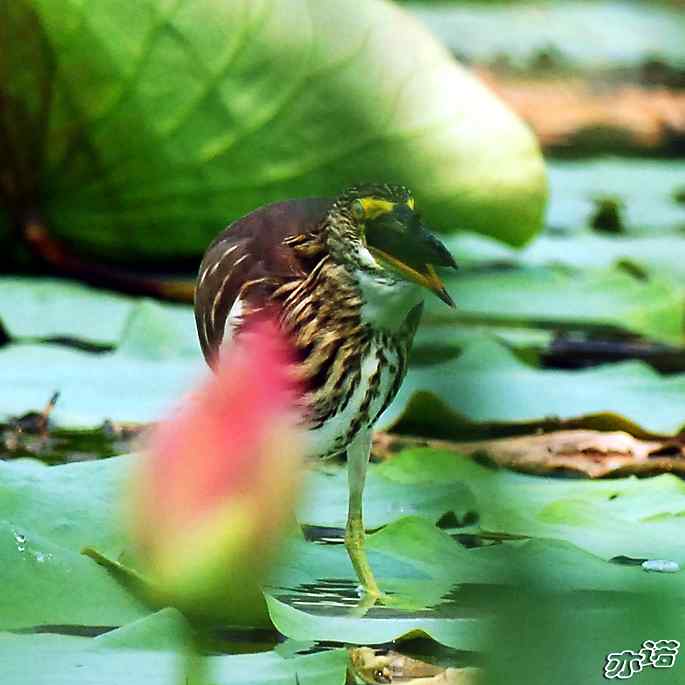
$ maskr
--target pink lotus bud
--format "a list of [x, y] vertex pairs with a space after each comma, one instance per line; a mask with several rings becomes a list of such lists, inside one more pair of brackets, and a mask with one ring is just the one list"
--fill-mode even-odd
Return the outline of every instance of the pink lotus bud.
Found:
[[214, 375], [180, 406], [174, 415], [157, 425], [147, 439], [133, 488], [133, 533], [152, 585], [159, 590], [161, 600], [170, 602], [191, 614], [238, 623], [254, 623], [255, 606], [265, 611], [258, 583], [273, 559], [285, 526], [290, 520], [301, 473], [302, 435], [297, 428], [297, 389], [293, 383], [290, 351], [278, 327], [270, 320], [259, 320], [223, 351]]

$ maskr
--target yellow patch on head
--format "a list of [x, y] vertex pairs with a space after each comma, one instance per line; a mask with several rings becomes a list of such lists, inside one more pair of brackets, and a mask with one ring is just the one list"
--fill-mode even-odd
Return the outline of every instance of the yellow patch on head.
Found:
[[407, 201], [407, 206], [413, 211], [415, 207], [415, 201], [413, 197], [410, 197]]
[[381, 215], [389, 213], [393, 211], [395, 204], [390, 201], [370, 197], [359, 200], [364, 210], [364, 218], [367, 220], [371, 220], [376, 218]]

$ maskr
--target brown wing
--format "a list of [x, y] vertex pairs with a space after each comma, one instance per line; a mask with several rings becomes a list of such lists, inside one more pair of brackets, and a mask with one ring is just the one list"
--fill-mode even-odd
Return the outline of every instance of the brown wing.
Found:
[[318, 198], [311, 198], [281, 202], [258, 209], [233, 223], [218, 235], [208, 248], [201, 263], [195, 290], [195, 317], [201, 347], [206, 360], [211, 366], [222, 341], [227, 317], [242, 288], [249, 300], [250, 306], [256, 308], [263, 305], [271, 292], [288, 280], [304, 277], [313, 266], [286, 243], [290, 237], [318, 233], [333, 200]]

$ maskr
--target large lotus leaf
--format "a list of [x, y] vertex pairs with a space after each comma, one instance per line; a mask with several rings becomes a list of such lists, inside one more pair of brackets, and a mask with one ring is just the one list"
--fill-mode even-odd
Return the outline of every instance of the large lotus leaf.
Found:
[[[11, 590], [3, 595], [0, 628], [22, 628], [38, 625], [119, 625], [150, 613], [150, 609], [141, 603], [109, 572], [78, 552], [84, 546], [90, 546], [115, 559], [129, 548], [122, 530], [120, 510], [122, 482], [126, 477], [131, 458], [114, 458], [109, 460], [49, 467], [30, 461], [0, 464], [3, 485], [0, 491], [0, 583]], [[450, 568], [454, 543], [428, 520], [417, 518], [397, 520], [370, 541], [372, 561], [379, 575], [400, 601], [403, 621], [372, 622], [364, 629], [363, 613], [353, 613], [347, 625], [353, 642], [385, 641], [419, 629], [447, 644], [456, 643], [451, 631], [461, 627], [461, 616], [426, 614], [422, 607], [438, 603], [451, 586]], [[345, 591], [356, 599], [354, 572], [343, 545], [323, 546], [294, 539], [292, 552], [274, 572], [273, 581], [279, 588], [294, 587], [330, 578], [343, 583]], [[426, 491], [435, 488], [436, 482], [415, 490], [381, 477], [386, 483], [385, 492], [378, 486], [370, 488], [372, 497], [405, 496], [407, 511], [415, 511], [430, 498]], [[329, 497], [344, 503], [347, 490], [344, 478], [334, 478], [335, 487], [327, 489]], [[382, 506], [386, 516], [375, 514], [377, 525], [403, 516], [399, 509], [391, 518], [387, 504], [371, 502], [370, 511]], [[450, 487], [456, 499], [469, 499], [465, 487], [451, 482]], [[236, 616], [235, 624], [262, 625], [256, 617]], [[377, 640], [379, 627], [386, 638]], [[463, 507], [463, 503], [454, 501], [452, 508]], [[424, 515], [435, 518], [428, 508]], [[38, 592], [42, 601], [33, 601]], [[421, 539], [421, 547], [411, 541]], [[284, 589], [276, 593], [282, 598]]]
[[98, 426], [105, 420], [145, 422], [158, 418], [163, 410], [179, 398], [204, 371], [191, 307], [161, 304], [153, 301], [114, 296], [79, 285], [56, 280], [0, 279], [0, 323], [14, 339], [70, 338], [78, 342], [93, 342], [114, 347], [116, 351], [97, 354], [55, 344], [10, 344], [0, 348], [0, 364], [3, 382], [0, 388], [0, 420], [42, 408], [55, 391], [60, 391], [60, 399], [51, 418], [55, 423], [76, 428]]
[[[383, 477], [378, 470], [372, 470], [368, 475], [364, 493], [364, 521], [367, 529], [374, 529], [404, 516], [418, 516], [435, 523], [448, 516], [458, 521], [465, 520], [474, 509], [473, 497], [464, 483], [446, 482], [437, 475], [432, 483], [425, 481], [425, 487], [419, 488]], [[305, 485], [307, 494], [298, 511], [298, 520], [305, 524], [345, 528], [347, 512], [347, 474], [345, 469], [335, 466], [313, 470]]]
[[0, 575], [3, 586], [9, 589], [0, 598], [0, 628], [21, 628], [36, 625], [85, 625], [118, 626], [148, 614], [150, 609], [133, 596], [114, 578], [90, 559], [80, 554], [81, 547], [92, 545], [114, 557], [121, 551], [125, 540], [121, 527], [120, 506], [125, 463], [121, 458], [97, 462], [88, 462], [51, 468], [34, 461], [0, 462]]
[[438, 478], [444, 483], [466, 483], [476, 499], [475, 509], [480, 519], [474, 529], [547, 539], [565, 540], [606, 560], [620, 556], [671, 559], [685, 565], [685, 553], [680, 532], [685, 511], [685, 484], [675, 476], [668, 474], [642, 479], [631, 477], [602, 480], [582, 480], [540, 477], [483, 466], [466, 457], [431, 449], [417, 449], [406, 451], [376, 467], [376, 474], [409, 486], [420, 487]]
[[82, 285], [61, 280], [47, 279], [9, 278], [0, 278], [0, 323], [10, 338], [45, 338], [58, 337], [79, 339], [83, 341], [108, 345], [119, 341], [125, 330], [127, 322], [133, 308], [133, 300], [113, 293], [95, 291]]
[[[685, 163], [680, 161], [634, 160], [609, 158], [593, 160], [571, 161], [557, 161], [549, 165], [550, 187], [550, 199], [545, 223], [551, 227], [575, 230], [588, 226], [596, 211], [596, 201], [606, 197], [617, 201], [623, 227], [628, 231], [641, 232], [669, 231], [685, 227], [685, 205], [676, 201], [676, 194], [682, 190], [685, 173]], [[685, 17], [681, 24], [683, 35], [680, 46], [685, 45]]]
[[522, 362], [503, 346], [492, 340], [485, 339], [467, 346], [458, 359], [410, 370], [396, 398], [377, 424], [378, 429], [390, 429], [400, 423], [409, 430], [457, 436], [477, 426], [485, 427], [494, 424], [544, 424], [568, 421], [605, 428], [617, 428], [662, 435], [676, 435], [685, 424], [685, 375], [662, 376], [645, 364], [633, 361], [607, 365], [574, 372], [537, 369]]
[[51, 468], [36, 462], [0, 462], [0, 574], [2, 585], [8, 590], [0, 596], [0, 628], [21, 628], [36, 625], [120, 625], [148, 614], [150, 610], [91, 560], [79, 553], [82, 546], [95, 544], [107, 551], [121, 549], [123, 536], [117, 526], [121, 471], [117, 460], [86, 463], [74, 468], [68, 466]]
[[[534, 592], [537, 574], [530, 573], [530, 591], [521, 593], [513, 599], [499, 598], [499, 619], [485, 650], [488, 654], [487, 673], [488, 683], [499, 685], [548, 685], [552, 683], [563, 685], [599, 685], [614, 680], [621, 672], [619, 683], [630, 677], [631, 655], [639, 653], [647, 640], [660, 640], [644, 636], [668, 635], [667, 640], [676, 640], [682, 645], [685, 635], [682, 619], [683, 602], [669, 593], [631, 594], [617, 592], [577, 594], [550, 598]], [[663, 685], [665, 673], [669, 683], [681, 683], [685, 678], [685, 663], [677, 656], [655, 668], [648, 658], [639, 673], [640, 662], [632, 661], [634, 679], [642, 685]]]
[[579, 273], [553, 267], [524, 267], [517, 269], [466, 271], [446, 279], [446, 287], [457, 304], [457, 309], [449, 309], [432, 296], [427, 302], [426, 323], [438, 321], [470, 322], [517, 325], [522, 322], [575, 329], [605, 327], [636, 333], [659, 340], [675, 343], [682, 343], [685, 331], [681, 291], [663, 279], [639, 279], [621, 269], [595, 270]]
[[[133, 457], [119, 457], [100, 461], [86, 461], [49, 467], [34, 459], [0, 461], [0, 520], [12, 525], [25, 540], [21, 544], [15, 540], [15, 546], [22, 546], [31, 551], [31, 533], [76, 554], [86, 545], [96, 546], [105, 553], [112, 553], [122, 547], [124, 535], [120, 525], [123, 484]], [[92, 537], [84, 537], [86, 531], [92, 532]]]
[[541, 235], [524, 250], [515, 250], [500, 242], [478, 234], [464, 233], [449, 239], [449, 245], [452, 252], [458, 255], [462, 264], [471, 267], [489, 265], [514, 265], [541, 266], [560, 265], [577, 271], [609, 269], [613, 266], [629, 263], [650, 276], [663, 280], [667, 278], [674, 286], [682, 288], [685, 278], [685, 264], [681, 256], [685, 250], [685, 235], [674, 233], [640, 236], [611, 235], [586, 230], [570, 235]]
[[[562, 235], [543, 234], [526, 249], [519, 251], [488, 237], [465, 233], [449, 238], [448, 247], [462, 265], [469, 264], [521, 262], [529, 265], [556, 261], [578, 269], [609, 266], [618, 258], [628, 258], [642, 266], [664, 269], [668, 273], [680, 276], [682, 270], [678, 268], [678, 257], [682, 249], [683, 234], [679, 229], [685, 226], [685, 205], [675, 197], [685, 188], [685, 163], [678, 161], [602, 159], [577, 161], [553, 161], [549, 163], [550, 193], [546, 224], [553, 229], [562, 229]], [[607, 197], [616, 201], [624, 233], [617, 235], [590, 233], [587, 229], [597, 211], [597, 201]]]
[[[85, 547], [92, 547], [110, 558], [129, 557], [130, 549], [124, 529], [122, 508], [131, 458], [114, 458], [98, 462], [87, 462], [48, 467], [34, 461], [0, 462], [0, 582], [9, 589], [0, 600], [0, 629], [14, 629], [42, 625], [117, 626], [149, 614], [151, 608], [132, 592], [133, 588], [80, 552]], [[257, 603], [233, 617], [235, 625], [270, 626], [265, 607]]]
[[305, 0], [243, 0], [187, 2], [96, 0], [17, 0], [3, 16], [3, 41], [9, 61], [1, 87], [9, 105], [3, 126], [13, 143], [3, 162], [17, 190], [4, 198], [12, 211], [40, 210], [52, 232], [89, 252], [106, 257], [199, 255], [221, 226], [262, 204], [290, 197], [336, 194], [349, 183], [367, 180], [403, 182], [412, 187], [431, 224], [446, 231], [464, 228], [491, 233], [511, 243], [522, 243], [540, 228], [546, 185], [542, 160], [535, 140], [527, 128], [470, 73], [458, 65], [415, 19], [390, 3], [370, 0], [351, 9], [346, 0], [312, 3]]
[[648, 60], [657, 59], [677, 67], [685, 65], [685, 19], [676, 6], [624, 2], [569, 0], [551, 2], [543, 0], [510, 3], [490, 2], [470, 3], [446, 2], [426, 3], [409, 0], [411, 10], [429, 26], [433, 32], [457, 54], [465, 56], [474, 61], [489, 62], [505, 58], [519, 66], [528, 66], [542, 54], [557, 56], [566, 63], [585, 68], [618, 67], [636, 67]]
[[[16, 628], [48, 624], [91, 625], [117, 625], [146, 614], [148, 609], [126, 593], [121, 585], [105, 571], [79, 552], [85, 546], [91, 546], [114, 559], [127, 549], [126, 537], [122, 530], [120, 507], [131, 457], [120, 457], [98, 462], [81, 462], [51, 468], [30, 460], [0, 463], [1, 486], [0, 491], [0, 581], [13, 590], [1, 599], [0, 628]], [[462, 520], [474, 506], [473, 498], [463, 484], [436, 479], [417, 488], [382, 476], [374, 466], [369, 475], [365, 498], [366, 524], [376, 528], [411, 514], [426, 519], [425, 530], [433, 529], [433, 522], [452, 511], [455, 520]], [[347, 486], [344, 467], [328, 467], [325, 473], [312, 473], [306, 488], [300, 521], [319, 526], [344, 526]], [[314, 544], [295, 541], [297, 550], [284, 578], [280, 571], [276, 574], [281, 584], [295, 582], [296, 568], [307, 568], [317, 578], [337, 577], [341, 571], [348, 584], [353, 585], [354, 573], [343, 549], [332, 552]], [[387, 563], [379, 561], [379, 570], [390, 577], [408, 605], [424, 605], [427, 597], [436, 603], [448, 588], [434, 583], [403, 584], [405, 566], [424, 568], [420, 557], [409, 553]], [[392, 528], [385, 534], [411, 537], [411, 529], [405, 524], [393, 533]], [[80, 602], [79, 598], [84, 589], [98, 598], [98, 602]], [[40, 587], [41, 603], [30, 601], [35, 589]], [[324, 497], [330, 503], [319, 512], [317, 506]], [[421, 536], [427, 546], [431, 537], [424, 532]], [[438, 554], [436, 564], [445, 564]]]
[[[424, 633], [449, 646], [464, 649], [481, 647], [496, 611], [493, 594], [501, 587], [514, 594], [534, 571], [537, 590], [544, 593], [595, 593], [598, 610], [607, 604], [606, 596], [627, 590], [683, 596], [682, 576], [652, 576], [637, 568], [613, 565], [604, 560], [613, 553], [677, 556], [677, 537], [666, 538], [684, 506], [683, 489], [667, 478], [656, 479], [640, 492], [632, 479], [606, 482], [601, 490], [593, 483], [561, 481], [555, 491], [548, 480], [492, 471], [455, 456], [429, 451], [405, 454], [383, 466], [371, 465], [371, 478], [382, 478], [418, 490], [434, 488], [437, 481], [456, 486], [462, 477], [475, 484], [477, 513], [483, 529], [487, 525], [499, 532], [517, 531], [536, 539], [468, 550], [424, 518], [404, 516], [367, 538], [370, 560], [390, 600], [374, 607], [358, 600], [355, 576], [343, 545], [310, 544], [297, 539], [272, 574], [267, 599], [272, 620], [281, 631], [294, 639], [382, 643], [407, 634]], [[114, 557], [126, 546], [117, 517], [117, 487], [131, 459], [115, 458], [108, 461], [48, 467], [29, 462], [3, 464], [0, 518], [7, 544], [0, 567], [2, 586], [8, 588], [0, 614], [4, 627], [27, 627], [38, 624], [116, 626], [149, 614], [108, 572], [83, 556], [76, 562], [78, 547], [91, 543]], [[564, 506], [568, 500], [589, 505], [594, 513], [611, 517], [604, 531], [613, 533], [619, 520], [630, 533], [599, 547], [596, 535], [583, 538], [588, 526], [603, 524], [578, 519], [578, 509]], [[150, 649], [160, 650], [174, 638], [148, 636], [144, 623], [129, 629], [129, 638]], [[329, 491], [332, 499], [345, 500], [345, 480], [337, 479], [337, 492]], [[103, 638], [112, 646], [125, 647], [128, 641], [114, 634]], [[592, 549], [604, 559], [579, 548]], [[566, 540], [577, 539], [577, 547]]]
[[[0, 524], [0, 577], [6, 590], [0, 598], [0, 627], [14, 629], [40, 625], [118, 625], [136, 619], [149, 613], [149, 609], [93, 562], [76, 551], [68, 550], [25, 527], [8, 522], [4, 516]], [[42, 509], [46, 517], [51, 514]]]
[[410, 359], [411, 364], [416, 365], [431, 364], [457, 356], [470, 343], [481, 340], [485, 337], [490, 337], [524, 355], [530, 350], [534, 356], [539, 350], [549, 347], [554, 338], [554, 331], [533, 327], [516, 327], [491, 323], [456, 325], [452, 322], [436, 323], [420, 325], [413, 343]]
[[94, 354], [52, 344], [13, 344], [0, 348], [0, 365], [3, 383], [0, 387], [0, 422], [10, 416], [41, 409], [56, 390], [60, 392], [59, 401], [50, 418], [58, 425], [80, 428], [90, 428], [101, 425], [105, 420], [132, 422], [149, 422], [157, 419], [197, 381], [205, 371], [200, 358], [175, 357], [163, 360], [132, 356], [122, 351]]
[[[7, 685], [60, 685], [86, 685], [96, 682], [100, 685], [120, 685], [125, 682], [134, 685], [165, 685], [184, 681], [185, 665], [184, 651], [189, 632], [183, 617], [175, 611], [167, 609], [149, 617], [104, 634], [93, 639], [61, 635], [16, 635], [5, 633], [0, 636], [0, 661], [2, 665], [3, 683]], [[344, 685], [346, 677], [347, 653], [344, 649], [285, 659], [274, 651], [258, 653], [214, 656], [207, 658], [205, 675], [216, 685], [292, 685], [297, 682], [306, 685], [325, 683]]]
[[153, 300], [143, 299], [137, 301], [117, 349], [120, 354], [136, 358], [161, 361], [173, 359], [186, 359], [190, 362], [196, 362], [202, 358], [196, 329], [192, 306], [162, 304]]
[[89, 287], [79, 283], [54, 278], [1, 277], [0, 282], [0, 325], [12, 341], [26, 341], [62, 339], [119, 348], [134, 357], [158, 359], [187, 356], [199, 357], [200, 351], [196, 333], [192, 307], [162, 303], [150, 299], [130, 297]]
[[679, 234], [655, 235], [635, 237], [604, 235], [587, 231], [570, 237], [558, 236], [542, 236], [520, 255], [528, 263], [548, 264], [555, 263], [578, 269], [605, 268], [620, 262], [628, 262], [635, 265], [652, 277], [667, 278], [682, 292], [685, 285], [685, 260], [681, 259], [685, 251], [685, 235]]
[[[26, 628], [38, 625], [117, 626], [149, 614], [151, 609], [125, 580], [100, 566], [80, 551], [88, 546], [115, 560], [123, 553], [126, 560], [131, 556], [122, 509], [125, 496], [131, 458], [114, 458], [98, 462], [86, 462], [49, 467], [34, 461], [0, 462], [0, 583], [11, 589], [0, 597], [0, 629]], [[256, 603], [236, 609], [233, 624], [240, 625], [270, 627], [264, 604]]]

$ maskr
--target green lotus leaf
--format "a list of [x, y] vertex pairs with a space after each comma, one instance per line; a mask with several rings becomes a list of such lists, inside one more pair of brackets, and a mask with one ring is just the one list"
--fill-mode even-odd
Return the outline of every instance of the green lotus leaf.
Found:
[[[340, 546], [313, 547], [300, 541], [278, 569], [267, 599], [275, 626], [295, 640], [323, 639], [382, 643], [407, 631], [422, 632], [453, 648], [498, 650], [490, 632], [517, 606], [526, 606], [531, 615], [542, 612], [543, 607], [552, 607], [567, 621], [586, 623], [588, 614], [606, 630], [621, 631], [623, 617], [635, 608], [636, 597], [644, 597], [646, 605], [669, 600], [681, 604], [685, 595], [685, 576], [681, 574], [648, 574], [637, 565], [610, 564], [610, 558], [624, 556], [685, 561], [679, 534], [685, 500], [685, 489], [679, 479], [667, 474], [647, 481], [629, 478], [600, 481], [549, 479], [486, 467], [462, 456], [427, 448], [406, 451], [381, 464], [371, 466], [371, 473], [418, 490], [440, 483], [466, 484], [474, 491], [477, 524], [452, 528], [455, 538], [483, 536], [480, 547], [465, 550], [446, 533], [415, 517], [404, 518], [367, 537], [368, 554], [390, 600], [362, 608], [354, 591], [355, 580]], [[487, 543], [498, 535], [507, 542]], [[645, 617], [643, 624], [652, 626], [652, 619]]]
[[[183, 617], [174, 610], [166, 609], [155, 614], [106, 633], [92, 639], [57, 634], [20, 635], [5, 633], [0, 635], [0, 660], [3, 670], [3, 682], [7, 685], [45, 685], [57, 683], [84, 685], [96, 682], [100, 685], [119, 685], [124, 682], [134, 685], [165, 685], [184, 681], [185, 657], [189, 630]], [[274, 651], [244, 654], [210, 656], [205, 663], [207, 675], [215, 685], [290, 685], [296, 682], [306, 685], [325, 683], [342, 685], [346, 682], [347, 650], [339, 649], [285, 658]]]
[[17, 0], [3, 16], [1, 29], [8, 62], [0, 86], [8, 111], [2, 125], [11, 148], [0, 160], [12, 182], [0, 200], [20, 224], [29, 215], [41, 214], [52, 233], [92, 255], [130, 259], [198, 256], [222, 226], [259, 206], [289, 197], [336, 194], [349, 183], [370, 180], [402, 182], [412, 187], [430, 223], [444, 232], [463, 228], [489, 233], [514, 244], [525, 243], [540, 227], [546, 191], [544, 168], [537, 144], [528, 129], [477, 78], [457, 64], [421, 24], [403, 10], [383, 1], [370, 0], [351, 9], [345, 0], [315, 3], [298, 0], [244, 0], [183, 2], [96, 0]]
[[121, 295], [94, 290], [83, 285], [63, 280], [14, 277], [5, 277], [0, 280], [0, 322], [10, 338], [27, 340], [53, 338], [65, 338], [103, 345], [116, 345], [125, 333], [127, 322], [135, 306], [135, 301]]
[[685, 318], [683, 311], [681, 290], [664, 278], [639, 279], [621, 269], [586, 270], [577, 274], [563, 267], [523, 267], [516, 269], [464, 271], [446, 279], [446, 287], [457, 304], [457, 309], [449, 310], [433, 297], [426, 302], [425, 323], [441, 322], [468, 323], [487, 323], [505, 325], [527, 324], [576, 330], [605, 328], [634, 333], [665, 342], [682, 343], [685, 337]]
[[0, 576], [11, 590], [0, 597], [0, 629], [15, 629], [41, 625], [84, 625], [119, 626], [147, 615], [151, 610], [101, 567], [80, 553], [82, 546], [93, 545], [116, 556], [124, 545], [119, 513], [122, 471], [120, 460], [112, 460], [51, 468], [34, 461], [0, 462]]
[[[685, 227], [685, 207], [676, 201], [675, 194], [682, 189], [685, 166], [682, 161], [638, 160], [609, 158], [605, 159], [574, 161], [557, 161], [549, 166], [551, 198], [545, 223], [551, 227], [569, 230], [578, 230], [591, 225], [591, 219], [595, 215], [598, 201], [605, 199], [615, 202], [620, 213], [623, 228], [628, 232], [639, 234], [673, 231]], [[679, 46], [685, 45], [685, 21], [681, 17], [680, 25], [681, 37]]]
[[460, 357], [436, 365], [411, 368], [396, 398], [377, 424], [377, 428], [388, 430], [400, 425], [410, 431], [459, 437], [478, 427], [511, 424], [521, 426], [558, 425], [565, 422], [605, 429], [623, 429], [638, 434], [676, 435], [685, 424], [685, 374], [663, 376], [642, 362], [628, 361], [577, 371], [544, 370], [535, 368], [519, 360], [512, 352], [493, 340], [484, 339], [467, 346]]
[[376, 467], [376, 475], [418, 488], [439, 478], [444, 485], [451, 483], [467, 484], [475, 500], [474, 510], [480, 515], [476, 529], [525, 536], [542, 540], [554, 539], [567, 541], [590, 553], [606, 560], [621, 556], [671, 559], [685, 565], [685, 554], [678, 531], [685, 513], [685, 485], [678, 477], [668, 474], [642, 479], [631, 477], [598, 480], [546, 478], [483, 466], [467, 458], [431, 449], [413, 449], [404, 452]]
[[0, 421], [28, 412], [42, 409], [54, 392], [59, 391], [60, 395], [55, 409], [50, 416], [55, 425], [77, 428], [91, 428], [99, 426], [106, 420], [144, 423], [156, 420], [188, 391], [207, 372], [200, 357], [186, 358], [177, 356], [163, 360], [138, 357], [119, 351], [96, 354], [54, 344], [11, 344], [0, 349], [0, 366], [3, 370], [3, 383], [0, 387]]
[[[549, 229], [523, 250], [517, 250], [488, 236], [464, 232], [448, 238], [447, 246], [463, 267], [515, 264], [529, 266], [560, 264], [576, 273], [593, 269], [606, 269], [618, 263], [628, 262], [652, 277], [669, 278], [677, 285], [682, 285], [684, 271], [681, 256], [685, 243], [681, 229], [685, 226], [685, 205], [676, 200], [682, 190], [685, 165], [682, 161], [602, 159], [577, 161], [553, 161], [548, 165], [550, 180], [550, 201], [546, 222]], [[591, 230], [592, 219], [597, 212], [597, 203], [604, 199], [614, 202], [620, 219], [621, 230], [615, 234]]]
[[[685, 236], [676, 233], [636, 236], [605, 235], [590, 231], [584, 231], [569, 235], [541, 235], [524, 250], [518, 251], [490, 238], [466, 232], [449, 240], [452, 251], [460, 256], [462, 263], [471, 267], [490, 265], [562, 266], [579, 274], [580, 281], [584, 279], [587, 272], [609, 270], [613, 267], [631, 265], [634, 273], [646, 275], [657, 282], [667, 280], [678, 291], [682, 290], [685, 279], [685, 265], [680, 257], [685, 249]], [[639, 288], [639, 284], [634, 284], [632, 288]]]
[[[447, 482], [437, 474], [432, 483], [425, 481], [425, 487], [416, 489], [413, 484], [407, 484], [383, 477], [380, 471], [373, 470], [368, 477], [365, 489], [365, 500], [364, 521], [367, 528], [375, 529], [405, 516], [418, 516], [434, 524], [447, 517], [452, 520], [463, 521], [475, 511], [473, 496], [465, 484], [453, 481]], [[338, 466], [312, 470], [305, 484], [306, 495], [298, 511], [298, 520], [304, 524], [344, 529], [347, 515], [347, 499], [341, 496], [347, 489], [347, 472]]]

